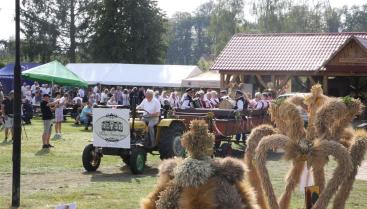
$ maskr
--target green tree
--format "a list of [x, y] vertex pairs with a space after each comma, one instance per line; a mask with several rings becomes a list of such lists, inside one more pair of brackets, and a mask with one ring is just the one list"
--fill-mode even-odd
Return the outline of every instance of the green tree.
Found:
[[79, 54], [80, 61], [86, 59], [83, 53], [85, 50], [91, 34], [93, 33], [91, 26], [91, 22], [95, 19], [95, 8], [98, 0], [56, 0], [56, 17], [58, 21], [59, 31], [60, 35], [58, 44], [60, 48], [62, 53], [66, 54], [69, 62], [75, 63]]
[[55, 0], [44, 1], [34, 0], [24, 0], [23, 5], [24, 9], [22, 11], [22, 31], [24, 35], [26, 40], [25, 42], [24, 53], [29, 61], [39, 61], [43, 63], [50, 61], [52, 54], [58, 50], [57, 41], [59, 34], [55, 8], [49, 5], [55, 5]]
[[112, 0], [99, 1], [97, 8], [97, 16], [95, 24], [93, 25], [94, 33], [91, 38], [89, 49], [91, 53], [91, 61], [96, 62], [113, 62], [136, 63], [162, 63], [164, 55], [166, 51], [166, 45], [163, 39], [165, 31], [165, 20], [161, 11], [157, 8], [156, 1], [148, 0], [122, 0], [118, 1]]
[[198, 8], [194, 13], [194, 17], [192, 18], [194, 30], [195, 30], [194, 36], [193, 51], [193, 59], [195, 63], [199, 61], [201, 59], [205, 59], [202, 57], [210, 57], [212, 53], [211, 51], [212, 47], [213, 41], [209, 33], [209, 30], [212, 14], [215, 6], [213, 1], [208, 1], [210, 2], [205, 3], [198, 7]]
[[168, 43], [167, 55], [166, 59], [166, 63], [171, 64], [182, 64], [186, 65], [189, 64], [193, 64], [193, 23], [191, 15], [188, 13], [179, 12], [174, 14], [173, 18], [171, 18], [169, 22]]
[[341, 17], [342, 13], [340, 9], [334, 8], [333, 8], [328, 11], [327, 11], [325, 15], [326, 15], [326, 31], [329, 32], [340, 32], [338, 31], [342, 28]]
[[228, 42], [233, 35], [238, 31], [238, 24], [241, 22], [243, 13], [244, 4], [243, 0], [217, 0], [213, 12], [211, 19], [209, 31], [210, 36], [213, 41], [212, 50], [213, 54], [218, 55]]
[[15, 44], [14, 40], [0, 40], [0, 62], [3, 63], [9, 63], [14, 61], [15, 53]]
[[257, 6], [258, 22], [260, 31], [265, 32], [272, 32], [270, 33], [282, 32], [284, 29], [284, 19], [286, 15], [284, 14], [291, 6], [291, 4], [286, 4], [289, 3], [285, 0], [259, 0]]
[[22, 21], [23, 26], [22, 31], [26, 38], [26, 53], [31, 61], [36, 60], [40, 57], [41, 62], [47, 62], [53, 57], [60, 57], [66, 61], [71, 62], [77, 62], [78, 51], [81, 58], [82, 57], [81, 53], [86, 46], [89, 36], [92, 32], [89, 27], [93, 17], [95, 17], [94, 13], [97, 0], [51, 0], [47, 1], [31, 0], [23, 0]]
[[179, 12], [173, 15], [173, 17], [169, 19], [169, 27], [167, 35], [168, 43], [168, 48], [167, 52], [166, 63], [171, 64], [196, 64], [201, 58], [205, 60], [211, 57], [213, 40], [209, 33], [209, 29], [212, 16], [215, 5], [213, 1], [208, 2], [203, 4], [198, 7], [193, 14]]
[[356, 32], [367, 31], [367, 4], [360, 6], [353, 6], [349, 9], [346, 7], [343, 8], [343, 12], [341, 13], [345, 16], [345, 21], [343, 25], [343, 30], [345, 31]]
[[310, 21], [308, 17], [309, 17], [309, 6], [305, 4], [301, 5], [296, 5], [291, 7], [288, 12], [284, 15], [285, 17], [282, 28], [282, 32], [309, 32], [308, 30], [308, 26]]

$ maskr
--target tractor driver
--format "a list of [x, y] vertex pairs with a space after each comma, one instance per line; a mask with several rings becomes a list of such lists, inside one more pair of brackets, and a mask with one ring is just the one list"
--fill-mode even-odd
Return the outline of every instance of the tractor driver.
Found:
[[145, 98], [137, 108], [137, 109], [144, 110], [143, 119], [148, 125], [149, 130], [150, 148], [154, 148], [156, 146], [155, 141], [155, 133], [154, 128], [157, 123], [158, 125], [161, 108], [161, 105], [159, 101], [155, 98], [154, 97], [154, 91], [149, 89], [146, 92]]

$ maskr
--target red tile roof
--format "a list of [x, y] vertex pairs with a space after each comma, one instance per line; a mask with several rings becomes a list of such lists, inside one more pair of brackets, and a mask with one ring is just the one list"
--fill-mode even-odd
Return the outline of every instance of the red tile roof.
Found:
[[363, 38], [357, 38], [359, 37], [356, 38], [363, 47], [367, 50], [367, 39]]
[[231, 71], [313, 71], [324, 70], [324, 64], [352, 38], [358, 38], [360, 43], [367, 46], [367, 32], [363, 33], [308, 33], [302, 34], [298, 33], [290, 34], [235, 34], [217, 58], [210, 70]]

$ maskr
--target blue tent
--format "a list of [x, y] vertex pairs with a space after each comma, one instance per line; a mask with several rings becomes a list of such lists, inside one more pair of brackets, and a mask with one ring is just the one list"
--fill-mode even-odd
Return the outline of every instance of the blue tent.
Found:
[[[15, 64], [11, 63], [13, 64], [9, 64], [4, 67], [0, 69], [0, 81], [3, 86], [3, 89], [4, 93], [8, 93], [9, 91], [13, 89], [14, 68]], [[33, 63], [21, 63], [21, 70], [24, 71], [40, 65], [41, 64]], [[29, 83], [27, 84], [31, 84], [34, 82], [25, 80], [23, 81]]]

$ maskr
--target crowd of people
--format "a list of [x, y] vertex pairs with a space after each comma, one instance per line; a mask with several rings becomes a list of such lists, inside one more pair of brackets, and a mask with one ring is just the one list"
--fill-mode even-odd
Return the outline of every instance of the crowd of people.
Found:
[[224, 100], [229, 100], [234, 102], [233, 106], [237, 111], [241, 111], [247, 109], [254, 109], [256, 110], [267, 109], [272, 100], [273, 100], [272, 93], [268, 93], [264, 92], [264, 93], [257, 92], [254, 98], [251, 98], [251, 95], [241, 91], [237, 89], [234, 100], [229, 97], [226, 90], [221, 90], [219, 94], [215, 91], [209, 89], [206, 93], [202, 90], [195, 92], [192, 88], [188, 88], [182, 98], [180, 109], [197, 108], [218, 108], [220, 103]]
[[[150, 107], [152, 102], [165, 110], [177, 109], [200, 108], [218, 108], [220, 104], [223, 100], [229, 100], [233, 102], [233, 107], [234, 111], [241, 111], [247, 109], [266, 109], [269, 105], [272, 99], [271, 94], [263, 93], [256, 93], [254, 98], [243, 92], [237, 90], [235, 98], [231, 99], [228, 95], [226, 90], [216, 91], [211, 89], [194, 91], [192, 88], [188, 88], [182, 95], [176, 91], [159, 91], [147, 90], [143, 87], [125, 88], [119, 87], [103, 88], [99, 85], [86, 89], [82, 88], [67, 88], [57, 85], [40, 84], [36, 81], [31, 85], [24, 83], [21, 89], [22, 93], [22, 118], [24, 124], [31, 124], [31, 119], [35, 113], [40, 113], [44, 122], [43, 144], [43, 148], [47, 148], [54, 147], [50, 144], [51, 130], [54, 123], [55, 131], [54, 139], [58, 139], [62, 138], [62, 123], [65, 119], [65, 115], [68, 114], [75, 120], [75, 125], [83, 124], [86, 131], [91, 124], [93, 116], [92, 111], [93, 107], [97, 105], [106, 105], [113, 106], [118, 105], [127, 108], [137, 105], [139, 108], [158, 109]], [[13, 121], [13, 90], [5, 97], [0, 83], [0, 98], [2, 117], [1, 123], [5, 131], [5, 137], [4, 142], [10, 139]], [[158, 121], [156, 117], [157, 112], [152, 113], [152, 120], [147, 121], [152, 132], [154, 133], [154, 126]]]

